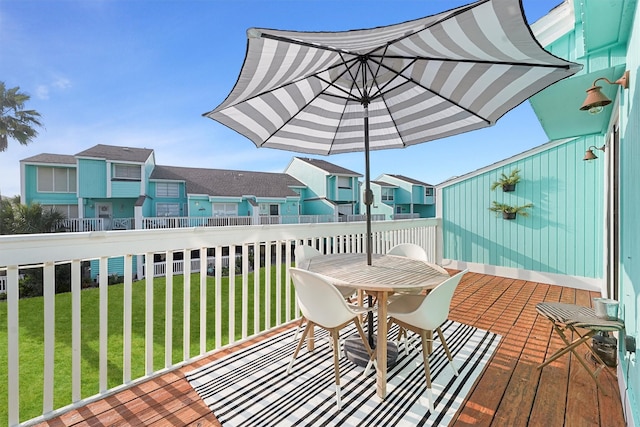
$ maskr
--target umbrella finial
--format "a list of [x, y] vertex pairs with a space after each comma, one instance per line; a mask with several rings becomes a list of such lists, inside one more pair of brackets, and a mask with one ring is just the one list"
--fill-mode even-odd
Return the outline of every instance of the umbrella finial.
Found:
[[247, 31], [247, 38], [261, 38], [262, 33], [256, 28], [249, 28]]

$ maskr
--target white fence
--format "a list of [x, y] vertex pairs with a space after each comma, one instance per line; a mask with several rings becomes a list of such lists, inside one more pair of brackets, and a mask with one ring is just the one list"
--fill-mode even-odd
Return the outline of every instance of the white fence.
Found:
[[[214, 350], [290, 321], [298, 315], [287, 266], [294, 261], [292, 255], [295, 246], [304, 242], [331, 253], [365, 252], [365, 222], [238, 227], [210, 227], [0, 236], [0, 272], [6, 273], [8, 350], [7, 364], [0, 367], [7, 370], [8, 425], [13, 426], [25, 421], [20, 419], [20, 402], [33, 397], [20, 395], [20, 364], [42, 364], [43, 377], [35, 380], [42, 385], [42, 414], [27, 423], [40, 421], [72, 407], [80, 406], [156, 374], [183, 364]], [[20, 333], [27, 333], [20, 324], [19, 275], [23, 268], [42, 268], [44, 281], [42, 342], [42, 353], [29, 358], [21, 352]], [[119, 320], [110, 318], [110, 291], [107, 274], [99, 278], [99, 289], [90, 294], [98, 299], [89, 317], [99, 324], [94, 342], [86, 342], [86, 317], [82, 317], [81, 263], [98, 259], [101, 271], [108, 271], [108, 261], [113, 258], [124, 259], [124, 283], [120, 286], [123, 313], [115, 313]], [[431, 261], [438, 262], [438, 219], [379, 221], [373, 226], [373, 252], [382, 254], [397, 243], [414, 242], [425, 248]], [[182, 252], [185, 261], [179, 276], [165, 271], [162, 313], [154, 313], [154, 286], [159, 286], [151, 275], [134, 285], [133, 257], [143, 258], [146, 270], [155, 269], [153, 262], [155, 253], [165, 255], [167, 265], [173, 265], [174, 252]], [[72, 337], [56, 338], [56, 265], [70, 264], [71, 270], [70, 317], [64, 316], [65, 328]], [[223, 256], [215, 258], [215, 276], [193, 275], [192, 251], [200, 251], [200, 272], [207, 269], [207, 251], [212, 247], [218, 255], [228, 251], [230, 259], [241, 258], [241, 274], [230, 268], [228, 279], [222, 277]], [[83, 385], [83, 352], [91, 348], [98, 356], [95, 388]], [[70, 347], [70, 376], [55, 376], [57, 354], [64, 343]], [[54, 396], [54, 380], [68, 382], [71, 396]], [[121, 385], [114, 388], [106, 382], [115, 366], [121, 374]], [[164, 322], [164, 346], [154, 336], [154, 323]], [[172, 283], [179, 277], [184, 291], [174, 296]], [[114, 359], [109, 359], [107, 349], [115, 343], [120, 354]], [[108, 334], [111, 321], [123, 324], [120, 332]], [[191, 324], [195, 322], [199, 338], [192, 342]], [[154, 361], [154, 351], [162, 351], [164, 362]], [[182, 330], [174, 331], [176, 319], [181, 319]], [[86, 389], [97, 390], [97, 394], [87, 395]], [[182, 345], [175, 347], [173, 333]], [[132, 368], [144, 363], [144, 370]], [[134, 314], [134, 294], [138, 308]], [[191, 308], [179, 311], [175, 306]], [[192, 292], [199, 296], [192, 302]]]
[[7, 287], [7, 280], [6, 276], [0, 276], [0, 293], [6, 293]]

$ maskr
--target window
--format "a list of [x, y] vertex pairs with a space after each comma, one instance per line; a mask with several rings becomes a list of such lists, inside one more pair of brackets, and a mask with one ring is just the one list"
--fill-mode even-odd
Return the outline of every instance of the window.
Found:
[[157, 182], [156, 185], [156, 197], [175, 198], [179, 197], [179, 183], [165, 183]]
[[133, 180], [141, 181], [141, 167], [138, 165], [114, 164], [114, 169], [114, 176], [113, 174], [114, 179]]
[[238, 216], [237, 204], [233, 203], [213, 203], [213, 209], [212, 216]]
[[425, 196], [428, 197], [433, 196], [433, 188], [431, 187], [426, 187], [425, 192]]
[[37, 167], [37, 192], [76, 193], [76, 172], [75, 168], [49, 167]]
[[275, 204], [271, 204], [270, 206], [269, 204], [269, 215], [275, 216], [279, 215], [279, 205]]
[[338, 188], [343, 189], [350, 189], [352, 188], [351, 183], [352, 181], [350, 177], [345, 177], [339, 176], [338, 179]]
[[180, 216], [180, 203], [156, 203], [156, 216], [160, 217], [164, 216], [168, 216], [175, 217]]
[[387, 201], [392, 202], [394, 199], [394, 190], [393, 188], [383, 187], [381, 193], [381, 197], [382, 201]]
[[77, 204], [70, 204], [68, 205], [46, 205], [42, 207], [46, 208], [50, 208], [57, 212], [61, 213], [67, 218], [78, 218], [78, 208]]

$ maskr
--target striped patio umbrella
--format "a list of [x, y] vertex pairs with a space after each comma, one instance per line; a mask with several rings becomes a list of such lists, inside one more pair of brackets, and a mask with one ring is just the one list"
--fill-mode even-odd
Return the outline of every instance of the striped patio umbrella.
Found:
[[434, 15], [390, 26], [342, 32], [302, 32], [252, 28], [247, 31], [248, 42], [246, 58], [235, 86], [224, 102], [212, 111], [204, 114], [244, 135], [259, 146], [310, 154], [329, 154], [361, 151], [365, 153], [365, 202], [367, 218], [367, 252], [370, 265], [372, 241], [370, 215], [372, 199], [369, 170], [369, 150], [405, 147], [493, 125], [504, 114], [544, 88], [579, 71], [582, 65], [566, 61], [545, 51], [534, 38], [525, 20], [521, 0], [483, 0]]

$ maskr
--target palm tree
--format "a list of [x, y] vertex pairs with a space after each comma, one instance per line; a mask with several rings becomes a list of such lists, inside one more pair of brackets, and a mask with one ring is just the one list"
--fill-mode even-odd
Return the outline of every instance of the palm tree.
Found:
[[50, 207], [43, 206], [37, 203], [26, 205], [21, 204], [19, 196], [11, 198], [3, 198], [0, 201], [0, 234], [22, 234], [45, 233], [58, 232], [63, 231], [63, 226], [62, 221], [66, 218], [63, 214]]
[[23, 145], [29, 144], [38, 133], [33, 126], [42, 126], [39, 120], [40, 114], [34, 110], [24, 110], [25, 104], [31, 97], [20, 91], [18, 86], [7, 90], [4, 82], [0, 82], [0, 152], [6, 151], [8, 144], [8, 138], [14, 139]]

